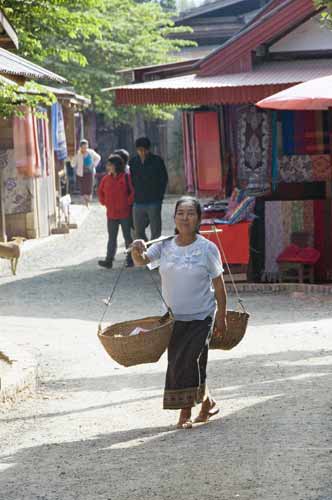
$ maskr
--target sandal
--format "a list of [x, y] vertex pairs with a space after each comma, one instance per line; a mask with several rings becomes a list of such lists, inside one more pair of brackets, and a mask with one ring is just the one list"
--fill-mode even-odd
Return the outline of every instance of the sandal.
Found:
[[201, 410], [198, 416], [195, 418], [194, 423], [207, 423], [210, 419], [212, 417], [216, 415], [220, 412], [220, 408], [217, 405], [216, 401], [212, 400], [212, 404], [210, 406], [208, 411], [207, 412], [202, 409]]

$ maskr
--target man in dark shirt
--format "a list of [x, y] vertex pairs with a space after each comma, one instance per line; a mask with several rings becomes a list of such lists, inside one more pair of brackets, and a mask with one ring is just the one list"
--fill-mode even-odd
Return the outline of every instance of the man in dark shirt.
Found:
[[150, 151], [151, 143], [147, 137], [143, 137], [136, 140], [136, 146], [137, 156], [133, 157], [129, 163], [132, 181], [135, 192], [135, 198], [133, 212], [135, 232], [136, 238], [147, 240], [145, 230], [148, 220], [151, 230], [151, 239], [159, 238], [161, 234], [161, 212], [162, 204], [168, 180], [168, 174], [163, 159]]

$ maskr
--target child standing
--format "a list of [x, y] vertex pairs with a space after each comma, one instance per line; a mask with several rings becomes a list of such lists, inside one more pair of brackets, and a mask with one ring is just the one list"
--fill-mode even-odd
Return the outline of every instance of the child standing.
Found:
[[[98, 191], [98, 196], [100, 203], [106, 207], [107, 211], [108, 241], [106, 259], [98, 261], [99, 265], [108, 269], [112, 268], [117, 249], [117, 239], [119, 226], [121, 226], [126, 248], [132, 244], [130, 216], [134, 198], [134, 191], [131, 180], [130, 173], [126, 173], [124, 163], [120, 156], [116, 155], [112, 155], [107, 162], [107, 174], [101, 181]], [[132, 259], [130, 254], [127, 255], [126, 267], [133, 267]]]

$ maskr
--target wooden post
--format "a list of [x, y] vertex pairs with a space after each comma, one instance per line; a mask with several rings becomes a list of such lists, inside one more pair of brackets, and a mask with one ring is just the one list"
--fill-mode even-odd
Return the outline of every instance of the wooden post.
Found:
[[[327, 280], [332, 280], [332, 268], [331, 264], [332, 258], [332, 215], [331, 211], [332, 205], [332, 184], [331, 180], [326, 180], [326, 195], [324, 215], [325, 225], [325, 247], [326, 269], [326, 274]], [[332, 108], [328, 108], [328, 122], [329, 144], [330, 161], [331, 169], [332, 171]]]
[[1, 225], [1, 230], [0, 239], [1, 241], [5, 242], [7, 241], [6, 226], [5, 208], [4, 195], [3, 175], [3, 171], [0, 167], [0, 205]]

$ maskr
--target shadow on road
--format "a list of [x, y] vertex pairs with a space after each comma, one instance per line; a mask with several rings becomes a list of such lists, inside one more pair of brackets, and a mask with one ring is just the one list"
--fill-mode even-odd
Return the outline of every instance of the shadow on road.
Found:
[[[104, 308], [103, 300], [109, 296], [122, 265], [121, 261], [117, 263], [115, 269], [105, 270], [98, 267], [96, 260], [91, 260], [80, 264], [58, 269], [35, 276], [0, 285], [0, 310], [2, 314], [8, 316], [75, 319], [94, 321], [99, 321]], [[124, 309], [131, 319], [140, 314], [140, 308], [145, 307], [147, 303], [151, 305], [151, 314], [155, 314], [161, 311], [160, 300], [147, 270], [135, 268], [137, 269], [127, 269], [123, 272], [112, 303], [112, 309], [117, 317], [123, 316]]]
[[[91, 321], [99, 321], [103, 312], [104, 307], [103, 300], [108, 297], [112, 289], [122, 264], [120, 259], [116, 264], [115, 269], [105, 270], [98, 267], [97, 261], [93, 259], [77, 265], [54, 269], [35, 276], [21, 279], [0, 285], [0, 313], [5, 316], [75, 319]], [[256, 326], [270, 324], [275, 322], [285, 324], [331, 318], [332, 297], [323, 297], [295, 296], [284, 294], [243, 294], [244, 301], [249, 311], [255, 311], [250, 320], [250, 326]], [[147, 269], [135, 269], [124, 270], [111, 306], [106, 317], [119, 321], [123, 320], [125, 311], [127, 320], [144, 316], [148, 314], [159, 314], [162, 310], [162, 305]], [[231, 306], [235, 306], [235, 298], [230, 294], [229, 301]], [[154, 275], [159, 281], [159, 274], [155, 270]]]
[[[104, 499], [125, 500], [172, 499], [234, 500], [238, 498], [246, 500], [329, 499], [332, 485], [329, 472], [331, 456], [331, 427], [330, 410], [325, 394], [330, 391], [331, 381], [327, 357], [332, 352], [293, 351], [266, 356], [248, 356], [242, 359], [214, 360], [208, 365], [212, 391], [221, 402], [222, 417], [204, 426], [198, 426], [190, 431], [176, 431], [171, 427], [160, 426], [157, 421], [151, 422], [150, 413], [156, 404], [156, 397], [146, 398], [146, 425], [136, 428], [134, 412], [131, 429], [99, 434], [92, 438], [80, 441], [51, 443], [23, 449], [1, 461], [8, 467], [0, 475], [1, 492], [6, 500], [21, 499], [69, 500], [73, 498], [87, 500]], [[143, 391], [149, 387], [136, 376], [122, 375], [111, 377], [101, 377], [96, 379], [66, 380], [68, 391], [111, 389], [115, 380], [119, 387], [129, 386], [137, 390], [138, 399], [144, 400]], [[150, 386], [159, 386], [162, 391], [162, 374], [150, 374]], [[127, 401], [120, 401], [124, 411], [134, 411], [134, 406], [126, 409]], [[36, 418], [36, 426], [40, 418], [52, 417], [56, 415], [43, 415]], [[96, 406], [92, 408], [82, 408], [82, 412], [97, 410]], [[110, 404], [110, 428], [113, 408]]]

